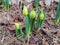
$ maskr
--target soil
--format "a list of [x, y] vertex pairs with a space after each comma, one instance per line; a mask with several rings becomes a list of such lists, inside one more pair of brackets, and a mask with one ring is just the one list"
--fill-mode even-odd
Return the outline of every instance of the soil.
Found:
[[[60, 45], [60, 23], [57, 25], [54, 24], [54, 18], [55, 18], [56, 10], [57, 10], [57, 5], [58, 5], [58, 2], [56, 2], [54, 1], [53, 3], [52, 2], [50, 6], [46, 6], [44, 3], [41, 5], [40, 3], [40, 9], [46, 12], [46, 19], [45, 19], [44, 23], [41, 29], [39, 29], [39, 31], [35, 32], [34, 30], [32, 35], [31, 35], [30, 41], [29, 41], [30, 45]], [[16, 35], [15, 35], [15, 26], [14, 25], [15, 22], [19, 22], [23, 28], [23, 31], [24, 31], [24, 22], [23, 22], [23, 15], [22, 15], [22, 11], [21, 11], [22, 9], [21, 9], [21, 4], [20, 7], [17, 5], [14, 4], [14, 5], [10, 5], [10, 10], [7, 11], [7, 10], [4, 9], [3, 6], [2, 7], [0, 7], [0, 45], [25, 45], [26, 44], [26, 39], [17, 39]], [[26, 4], [28, 9], [32, 9], [33, 7], [32, 5], [33, 5], [33, 2], [30, 3], [27, 3], [25, 1]], [[42, 5], [44, 5], [42, 6]], [[31, 8], [30, 8], [31, 7]]]

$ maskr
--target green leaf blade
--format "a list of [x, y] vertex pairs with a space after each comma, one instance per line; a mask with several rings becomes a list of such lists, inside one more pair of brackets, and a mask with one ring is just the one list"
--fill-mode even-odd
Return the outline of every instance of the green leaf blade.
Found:
[[35, 0], [35, 4], [36, 10], [39, 6], [39, 1], [41, 0]]
[[60, 20], [60, 0], [57, 7], [57, 10], [55, 18], [55, 24], [58, 24]]
[[9, 0], [4, 0], [3, 4], [4, 2], [4, 8], [7, 10], [9, 10], [10, 7]]

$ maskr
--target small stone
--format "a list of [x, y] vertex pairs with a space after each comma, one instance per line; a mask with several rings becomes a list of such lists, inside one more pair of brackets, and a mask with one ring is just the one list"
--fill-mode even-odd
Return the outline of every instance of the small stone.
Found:
[[57, 40], [57, 41], [60, 45], [60, 36]]

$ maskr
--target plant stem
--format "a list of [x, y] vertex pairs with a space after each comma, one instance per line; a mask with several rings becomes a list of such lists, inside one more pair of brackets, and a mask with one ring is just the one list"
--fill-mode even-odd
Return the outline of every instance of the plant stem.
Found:
[[29, 35], [28, 38], [27, 45], [29, 45]]
[[31, 25], [29, 29], [29, 34], [27, 36], [28, 40], [27, 41], [27, 45], [29, 45], [30, 33], [31, 29], [30, 31], [31, 27]]

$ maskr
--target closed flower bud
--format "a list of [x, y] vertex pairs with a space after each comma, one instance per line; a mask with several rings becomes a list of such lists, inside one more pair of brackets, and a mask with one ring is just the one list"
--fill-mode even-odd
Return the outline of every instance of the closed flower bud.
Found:
[[42, 11], [40, 14], [40, 20], [43, 20], [44, 18], [44, 13]]
[[30, 19], [34, 19], [36, 17], [36, 13], [33, 9], [30, 14]]
[[20, 24], [19, 23], [15, 23], [15, 26], [18, 31], [20, 28]]
[[23, 9], [23, 13], [24, 17], [28, 15], [28, 10], [26, 6], [24, 5]]

